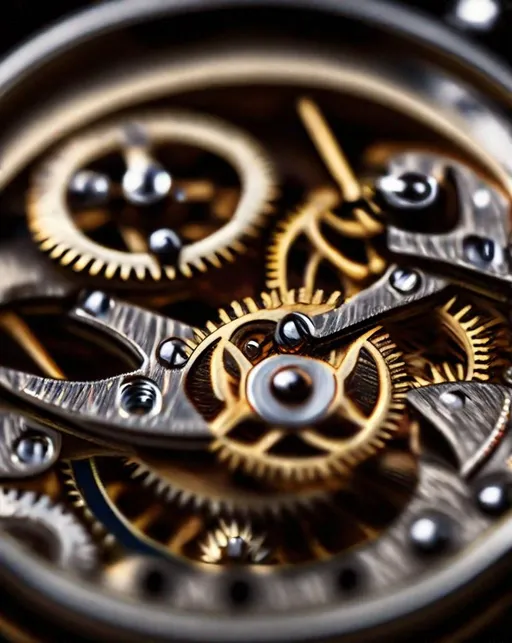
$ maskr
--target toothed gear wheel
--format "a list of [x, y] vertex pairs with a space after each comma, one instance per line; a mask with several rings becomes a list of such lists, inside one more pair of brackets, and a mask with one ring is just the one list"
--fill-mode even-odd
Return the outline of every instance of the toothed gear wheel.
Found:
[[43, 549], [49, 556], [52, 562], [62, 568], [86, 572], [95, 567], [98, 555], [97, 548], [86, 528], [79, 521], [75, 516], [59, 503], [54, 503], [47, 495], [39, 495], [34, 492], [0, 488], [0, 526], [8, 532], [12, 532], [23, 541], [24, 537], [28, 538], [30, 542], [41, 541]]
[[[277, 192], [272, 165], [259, 143], [237, 128], [214, 117], [184, 112], [135, 113], [85, 131], [66, 142], [44, 161], [34, 174], [28, 198], [28, 221], [32, 236], [42, 250], [62, 265], [95, 277], [135, 282], [173, 280], [181, 276], [188, 278], [211, 267], [219, 267], [245, 251], [245, 242], [258, 235]], [[106, 175], [87, 169], [102, 159], [116, 155], [123, 156], [127, 168], [123, 180], [123, 186], [117, 189], [126, 200], [126, 189], [135, 190], [132, 202], [127, 204], [133, 220], [133, 210], [140, 206], [138, 191], [153, 189], [161, 192], [162, 199], [178, 205], [187, 199], [187, 191], [171, 189], [174, 178], [157, 162], [155, 176], [139, 177], [141, 185], [134, 185], [133, 177], [125, 181], [131, 168], [138, 171], [151, 156], [151, 149], [174, 144], [193, 147], [214, 155], [230, 165], [237, 175], [240, 186], [238, 200], [232, 211], [222, 216], [217, 223], [184, 221], [205, 231], [199, 239], [188, 242], [186, 237], [174, 236], [179, 230], [172, 229], [170, 233], [178, 241], [171, 258], [154, 250], [148, 238], [133, 229], [133, 225], [125, 226], [123, 240], [132, 251], [115, 249], [102, 245], [85, 234], [71, 210], [68, 197], [70, 188], [79, 173], [82, 187], [92, 182], [93, 199], [104, 197], [103, 202], [92, 204], [89, 210], [81, 213], [80, 221], [89, 221], [90, 226], [107, 215], [112, 188]], [[199, 180], [196, 189], [209, 191]]]
[[270, 552], [265, 546], [265, 537], [254, 533], [249, 525], [240, 525], [236, 522], [228, 523], [224, 521], [220, 521], [219, 525], [206, 534], [204, 540], [199, 544], [200, 558], [202, 562], [210, 564], [220, 564], [224, 562], [233, 563], [264, 563], [268, 557]]
[[[407, 366], [414, 379], [414, 385], [419, 387], [446, 382], [467, 381], [489, 381], [496, 367], [505, 365], [503, 357], [509, 343], [509, 338], [505, 321], [501, 315], [487, 306], [484, 311], [476, 303], [466, 303], [458, 298], [454, 297], [434, 311], [433, 324], [439, 326], [440, 330], [439, 336], [448, 339], [450, 343], [437, 347], [426, 338], [424, 328], [406, 328], [402, 336], [406, 338], [407, 345], [404, 352], [407, 356]], [[429, 350], [429, 354], [424, 356], [426, 346]]]
[[[273, 342], [275, 326], [283, 317], [293, 311], [313, 315], [332, 309], [339, 300], [339, 293], [335, 293], [326, 301], [320, 291], [310, 298], [304, 291], [290, 292], [284, 300], [274, 291], [262, 295], [260, 305], [251, 299], [233, 303], [230, 309], [220, 311], [220, 325], [209, 323], [205, 332], [197, 332], [195, 348], [187, 366], [185, 386], [190, 399], [209, 423], [214, 439], [211, 448], [230, 469], [241, 468], [251, 475], [264, 478], [275, 478], [303, 483], [337, 474], [348, 474], [356, 465], [377, 452], [394, 433], [402, 420], [405, 396], [410, 384], [401, 355], [387, 333], [378, 326], [336, 351], [316, 357], [283, 355], [278, 352]], [[286, 413], [281, 421], [276, 419], [275, 405], [267, 414], [269, 392], [275, 374], [290, 365], [312, 375], [313, 391], [302, 406], [297, 404], [292, 413], [300, 420], [287, 428]]]
[[202, 470], [200, 476], [197, 471], [189, 470], [185, 467], [140, 460], [129, 460], [127, 464], [132, 478], [148, 488], [152, 489], [156, 496], [171, 504], [203, 511], [215, 515], [261, 516], [291, 514], [309, 509], [321, 503], [327, 503], [331, 497], [331, 489], [316, 485], [298, 487], [275, 484], [267, 484], [263, 487], [254, 488], [254, 483], [250, 485], [230, 484], [216, 463], [212, 469]]
[[[279, 222], [271, 240], [267, 256], [267, 288], [278, 290], [282, 297], [299, 282], [311, 296], [319, 288], [326, 290], [341, 290], [346, 297], [353, 296], [370, 284], [386, 270], [387, 262], [381, 254], [379, 244], [375, 241], [384, 230], [384, 224], [369, 210], [355, 208], [342, 215], [337, 212], [340, 206], [340, 198], [336, 191], [324, 189], [315, 192], [294, 212]], [[301, 257], [299, 274], [294, 275], [294, 267], [297, 257]]]

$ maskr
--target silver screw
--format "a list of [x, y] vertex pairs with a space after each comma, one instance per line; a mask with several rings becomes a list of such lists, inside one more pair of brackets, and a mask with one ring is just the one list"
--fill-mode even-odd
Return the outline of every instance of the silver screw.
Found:
[[457, 391], [447, 391], [442, 393], [439, 399], [442, 404], [448, 409], [452, 411], [456, 411], [463, 408], [465, 404], [465, 395]]
[[52, 439], [48, 435], [38, 432], [32, 432], [29, 434], [21, 437], [15, 444], [12, 456], [15, 461], [31, 468], [38, 468], [49, 463], [53, 460], [55, 453], [55, 446]]
[[491, 195], [489, 191], [485, 188], [477, 189], [473, 195], [473, 202], [476, 207], [481, 208], [485, 208], [489, 206], [491, 202]]
[[447, 547], [452, 537], [452, 525], [448, 517], [436, 512], [426, 512], [424, 515], [419, 517], [411, 524], [409, 532], [410, 538], [413, 545], [419, 552], [426, 554], [439, 552]]
[[512, 367], [509, 367], [504, 371], [503, 376], [504, 382], [509, 385], [512, 386]]
[[124, 175], [122, 181], [122, 186], [124, 195], [127, 200], [134, 205], [145, 206], [153, 205], [159, 202], [168, 196], [170, 192], [172, 183], [172, 177], [158, 162], [142, 159], [133, 162]]
[[111, 300], [108, 295], [100, 291], [94, 291], [85, 295], [80, 304], [81, 309], [93, 317], [102, 317], [107, 313], [111, 305]]
[[392, 273], [390, 277], [390, 284], [395, 290], [402, 294], [410, 294], [417, 290], [420, 284], [420, 276], [415, 272], [407, 269], [397, 268]]
[[157, 356], [161, 364], [167, 368], [176, 369], [183, 367], [189, 359], [188, 349], [186, 344], [181, 338], [170, 338], [162, 342], [157, 349]]
[[69, 194], [73, 197], [83, 206], [92, 207], [105, 204], [110, 198], [112, 187], [109, 178], [103, 174], [89, 170], [80, 170], [72, 178], [69, 185]]
[[229, 538], [227, 545], [226, 551], [228, 558], [237, 560], [242, 558], [246, 552], [247, 545], [244, 539], [239, 536]]

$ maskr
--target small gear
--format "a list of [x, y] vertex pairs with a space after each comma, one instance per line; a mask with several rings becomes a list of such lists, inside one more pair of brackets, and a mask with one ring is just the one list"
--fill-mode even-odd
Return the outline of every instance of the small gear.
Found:
[[414, 376], [415, 386], [423, 386], [453, 381], [486, 381], [490, 379], [494, 367], [499, 366], [501, 362], [500, 353], [507, 343], [506, 333], [504, 321], [498, 313], [491, 310], [481, 311], [477, 304], [461, 302], [457, 297], [453, 297], [445, 304], [435, 310], [432, 326], [438, 326], [442, 331], [441, 336], [445, 338], [445, 344], [437, 350], [430, 344], [425, 355], [425, 336], [415, 337], [414, 330], [411, 334], [408, 348], [405, 352], [408, 365]]
[[254, 534], [249, 525], [240, 525], [235, 522], [228, 523], [220, 520], [218, 527], [210, 530], [199, 544], [200, 558], [202, 562], [211, 564], [234, 563], [246, 563], [259, 564], [263, 563], [269, 558], [270, 550], [266, 548], [264, 536]]
[[0, 488], [0, 525], [6, 531], [23, 542], [27, 540], [31, 543], [36, 543], [36, 547], [54, 563], [60, 567], [85, 572], [90, 571], [96, 565], [98, 552], [91, 536], [86, 529], [73, 514], [60, 504], [53, 502], [47, 495], [39, 495], [32, 491], [22, 491], [14, 489]]
[[[266, 479], [282, 479], [302, 483], [339, 473], [346, 474], [356, 465], [378, 451], [393, 434], [402, 420], [406, 392], [410, 385], [400, 353], [387, 334], [379, 328], [375, 328], [338, 350], [316, 357], [280, 355], [273, 345], [275, 325], [291, 311], [314, 315], [333, 308], [339, 300], [339, 293], [334, 293], [326, 302], [321, 291], [310, 297], [305, 290], [289, 292], [283, 301], [276, 291], [262, 294], [261, 305], [250, 299], [232, 304], [231, 309], [219, 311], [221, 325], [210, 323], [205, 332], [197, 332], [194, 350], [187, 366], [185, 387], [190, 399], [209, 422], [214, 438], [211, 448], [230, 469], [242, 468], [248, 474]], [[293, 412], [298, 422], [291, 431], [279, 417], [279, 406], [268, 407], [267, 381], [292, 364], [292, 369], [305, 370], [319, 384], [303, 405], [297, 405]]]
[[[28, 199], [28, 223], [34, 239], [51, 258], [77, 272], [86, 271], [90, 276], [134, 282], [172, 280], [181, 276], [190, 277], [196, 272], [205, 272], [210, 266], [220, 267], [223, 261], [230, 261], [245, 250], [245, 241], [257, 235], [271, 209], [271, 202], [276, 193], [274, 173], [270, 162], [257, 142], [244, 132], [213, 117], [179, 112], [137, 113], [91, 129], [63, 144], [35, 173]], [[191, 180], [181, 184], [153, 157], [159, 149], [168, 145], [186, 146], [204, 151], [227, 164], [238, 176], [239, 187], [234, 195], [220, 189], [217, 210], [211, 205], [217, 191], [212, 183], [204, 180]], [[198, 202], [208, 205], [207, 211], [201, 211], [194, 220], [193, 208], [184, 215], [184, 207]], [[139, 217], [140, 207], [149, 211], [163, 203], [172, 210]], [[109, 179], [108, 172], [117, 177], [120, 173], [117, 156], [121, 155], [125, 168], [120, 185]], [[103, 234], [112, 239], [112, 224], [117, 225], [116, 247], [106, 247]], [[109, 160], [115, 165], [101, 171], [91, 169]], [[116, 218], [110, 210], [114, 203], [123, 208]], [[170, 219], [171, 228], [161, 227], [166, 218]], [[96, 236], [86, 236], [84, 230], [95, 231]], [[77, 210], [73, 215], [72, 204], [77, 203]]]
[[356, 294], [384, 272], [387, 264], [381, 254], [376, 239], [384, 229], [382, 222], [361, 208], [339, 215], [334, 210], [341, 207], [339, 196], [335, 190], [321, 189], [312, 193], [307, 201], [295, 212], [279, 223], [270, 244], [267, 259], [267, 288], [278, 290], [281, 297], [297, 285], [294, 281], [294, 275], [297, 271], [297, 282], [304, 286], [309, 296], [321, 287], [327, 291], [342, 290], [346, 297]]

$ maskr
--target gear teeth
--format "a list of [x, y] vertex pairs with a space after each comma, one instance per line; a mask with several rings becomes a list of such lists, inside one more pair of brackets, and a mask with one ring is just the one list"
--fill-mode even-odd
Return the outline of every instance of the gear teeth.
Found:
[[[392, 384], [392, 399], [389, 405], [387, 419], [358, 451], [357, 457], [349, 454], [322, 457], [290, 466], [283, 464], [270, 463], [266, 453], [255, 456], [251, 453], [239, 450], [235, 442], [225, 436], [213, 441], [209, 449], [215, 453], [217, 458], [231, 471], [242, 469], [250, 476], [272, 480], [281, 479], [297, 483], [312, 482], [333, 474], [345, 473], [363, 458], [372, 455], [384, 445], [385, 441], [391, 438], [403, 416], [406, 392], [412, 386], [408, 378], [402, 354], [384, 331], [378, 326], [366, 336], [366, 340], [372, 343], [385, 361]], [[342, 296], [340, 292], [331, 293], [327, 299], [324, 292], [320, 290], [310, 295], [305, 288], [280, 293], [276, 290], [262, 293], [258, 302], [251, 298], [232, 303], [229, 307], [219, 311], [219, 322], [209, 322], [205, 329], [195, 332], [194, 347], [197, 351], [200, 344], [224, 325], [252, 314], [257, 315], [261, 310], [263, 318], [265, 311], [275, 310], [285, 306], [337, 306]], [[337, 351], [332, 351], [327, 358], [330, 364], [339, 366], [344, 354]]]
[[199, 547], [202, 562], [212, 564], [218, 564], [222, 562], [227, 555], [227, 549], [230, 541], [234, 539], [241, 539], [246, 547], [246, 555], [248, 562], [257, 563], [263, 562], [269, 556], [269, 551], [264, 547], [265, 540], [264, 536], [254, 534], [252, 528], [247, 524], [241, 525], [234, 521], [228, 523], [221, 520], [216, 528], [207, 533], [203, 541], [199, 543]]
[[237, 256], [246, 252], [245, 239], [259, 237], [274, 209], [272, 201], [279, 195], [275, 173], [270, 161], [259, 144], [218, 119], [191, 114], [179, 113], [172, 114], [155, 112], [138, 115], [137, 120], [150, 128], [152, 122], [163, 119], [172, 120], [187, 124], [193, 123], [197, 131], [192, 137], [196, 137], [198, 147], [202, 142], [201, 127], [208, 132], [214, 131], [219, 139], [219, 155], [231, 157], [229, 147], [233, 136], [238, 149], [245, 146], [247, 160], [243, 169], [245, 173], [257, 174], [258, 180], [252, 182], [251, 199], [244, 199], [244, 209], [238, 211], [224, 237], [218, 235], [219, 243], [216, 249], [203, 256], [195, 256], [186, 263], [182, 261], [176, 270], [173, 266], [160, 267], [149, 253], [143, 258], [133, 259], [130, 254], [104, 247], [88, 238], [70, 222], [66, 206], [62, 205], [60, 196], [67, 187], [61, 183], [69, 176], [70, 168], [80, 168], [83, 145], [88, 150], [85, 157], [90, 158], [90, 150], [95, 141], [113, 140], [122, 124], [119, 120], [100, 126], [74, 138], [63, 146], [36, 171], [28, 197], [28, 224], [33, 238], [43, 252], [62, 265], [76, 272], [85, 272], [92, 276], [136, 282], [174, 280], [179, 277], [190, 278], [197, 272], [206, 272], [210, 266], [218, 268], [226, 262], [232, 263]]
[[192, 349], [196, 349], [200, 343], [222, 326], [250, 314], [256, 314], [265, 310], [275, 310], [283, 306], [299, 304], [304, 305], [330, 306], [334, 307], [339, 305], [342, 294], [339, 290], [331, 293], [327, 299], [321, 289], [310, 295], [305, 288], [296, 290], [291, 290], [282, 296], [277, 290], [261, 292], [258, 302], [253, 297], [247, 297], [240, 301], [234, 300], [229, 306], [218, 310], [218, 322], [208, 321], [203, 329], [194, 329], [194, 338], [189, 344]]
[[460, 362], [453, 364], [446, 362], [439, 364], [429, 364], [429, 370], [424, 376], [416, 375], [414, 385], [418, 387], [446, 382], [464, 381], [475, 379], [481, 381], [488, 381], [492, 367], [496, 364], [496, 349], [506, 344], [504, 334], [505, 328], [502, 320], [498, 317], [494, 317], [484, 320], [475, 310], [473, 305], [469, 304], [459, 307], [457, 297], [453, 297], [439, 309], [442, 322], [448, 330], [460, 334], [468, 340], [469, 350], [465, 349], [465, 358], [468, 364]]
[[71, 465], [70, 461], [62, 461], [60, 467], [60, 471], [63, 483], [67, 491], [67, 496], [72, 504], [85, 519], [94, 538], [99, 547], [104, 551], [110, 551], [116, 544], [115, 538], [95, 517], [86, 504], [84, 498], [77, 485], [76, 480]]
[[62, 504], [54, 502], [49, 496], [31, 491], [25, 491], [0, 487], [0, 517], [6, 520], [18, 517], [28, 521], [32, 520], [37, 524], [46, 527], [56, 540], [58, 548], [58, 565], [67, 568], [83, 572], [89, 572], [97, 563], [97, 549], [89, 533], [73, 514], [66, 509]]
[[[149, 466], [140, 461], [132, 460], [127, 460], [126, 464], [130, 477], [148, 489], [152, 490], [155, 495], [168, 503], [177, 505], [183, 508], [191, 508], [197, 511], [201, 511], [213, 516], [223, 515], [232, 516], [279, 516], [285, 513], [293, 515], [306, 509], [311, 509], [318, 504], [327, 501], [329, 493], [323, 490], [319, 490], [306, 495], [302, 495], [293, 491], [289, 493], [279, 493], [269, 496], [266, 501], [253, 502], [247, 501], [243, 503], [234, 501], [227, 496], [223, 498], [214, 498], [206, 494], [200, 495], [193, 490], [175, 486], [170, 482], [163, 479]], [[241, 459], [231, 458], [231, 453], [225, 453], [220, 446], [217, 456], [219, 461], [223, 461], [234, 471], [240, 468], [243, 463]], [[264, 474], [264, 467], [260, 467], [259, 474]]]

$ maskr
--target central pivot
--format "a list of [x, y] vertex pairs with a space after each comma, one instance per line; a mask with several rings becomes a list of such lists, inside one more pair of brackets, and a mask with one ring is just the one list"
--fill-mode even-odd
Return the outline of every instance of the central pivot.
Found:
[[311, 376], [304, 370], [296, 366], [290, 366], [279, 369], [273, 376], [271, 382], [271, 392], [278, 401], [285, 404], [294, 405], [302, 404], [310, 398], [313, 392], [313, 381]]
[[335, 371], [329, 364], [321, 360], [293, 355], [276, 355], [262, 361], [251, 370], [248, 376], [246, 386], [247, 398], [254, 411], [265, 421], [271, 424], [293, 428], [309, 425], [325, 418], [329, 413], [336, 398], [337, 388]]

